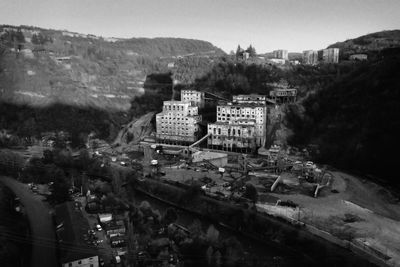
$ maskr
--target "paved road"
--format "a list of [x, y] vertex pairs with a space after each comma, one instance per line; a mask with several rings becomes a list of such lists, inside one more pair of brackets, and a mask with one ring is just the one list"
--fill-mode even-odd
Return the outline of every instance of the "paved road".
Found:
[[58, 266], [56, 258], [56, 247], [55, 232], [51, 216], [49, 213], [49, 209], [42, 201], [43, 197], [32, 193], [27, 186], [11, 178], [0, 176], [0, 182], [2, 182], [14, 192], [20, 199], [26, 210], [29, 220], [32, 232], [33, 243], [33, 247], [31, 263], [31, 267], [53, 267]]

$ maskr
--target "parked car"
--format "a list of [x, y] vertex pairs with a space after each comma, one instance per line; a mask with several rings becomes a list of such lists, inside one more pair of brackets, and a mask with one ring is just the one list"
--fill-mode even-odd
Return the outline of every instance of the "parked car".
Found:
[[96, 224], [96, 230], [98, 231], [102, 231], [103, 230], [100, 224]]

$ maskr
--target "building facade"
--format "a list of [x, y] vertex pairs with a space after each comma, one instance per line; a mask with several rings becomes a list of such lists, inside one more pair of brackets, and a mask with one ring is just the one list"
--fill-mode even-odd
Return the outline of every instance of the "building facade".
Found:
[[164, 101], [162, 112], [156, 115], [156, 141], [163, 143], [181, 145], [187, 145], [197, 141], [199, 134], [199, 123], [203, 119], [198, 113], [199, 107], [191, 103], [200, 103], [197, 97], [200, 96], [194, 93], [192, 94], [185, 94], [185, 97], [190, 97], [193, 101], [188, 100], [186, 101]]
[[318, 51], [312, 50], [305, 50], [307, 51], [303, 51], [303, 64], [312, 65], [316, 65], [318, 62]]
[[181, 93], [181, 100], [184, 101], [188, 101], [190, 102], [192, 106], [196, 106], [200, 108], [203, 108], [205, 104], [205, 96], [204, 92], [202, 92], [194, 90], [182, 90]]
[[233, 101], [223, 104], [217, 105], [217, 118], [215, 123], [208, 124], [208, 148], [237, 152], [247, 153], [263, 145], [265, 140], [267, 117], [267, 113], [266, 96], [258, 95], [239, 95], [233, 97]]
[[291, 88], [277, 88], [271, 91], [270, 92], [270, 98], [276, 102], [276, 103], [281, 104], [288, 103], [292, 103], [296, 101], [297, 95], [297, 89]]
[[330, 48], [322, 50], [322, 61], [325, 63], [338, 63], [339, 61], [339, 48]]
[[273, 57], [277, 59], [281, 59], [288, 60], [288, 51], [286, 50], [277, 50], [273, 51]]

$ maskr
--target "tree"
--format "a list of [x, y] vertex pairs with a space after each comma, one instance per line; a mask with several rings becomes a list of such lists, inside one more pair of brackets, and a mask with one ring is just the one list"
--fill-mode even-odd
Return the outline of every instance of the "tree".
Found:
[[178, 218], [178, 216], [175, 209], [170, 207], [166, 210], [166, 211], [164, 215], [162, 220], [164, 224], [168, 225], [175, 222]]
[[219, 231], [212, 225], [211, 224], [207, 230], [206, 236], [206, 240], [212, 244], [217, 244], [219, 239]]
[[51, 150], [47, 149], [43, 151], [43, 158], [42, 160], [44, 164], [52, 164], [53, 162], [53, 152]]
[[239, 266], [241, 259], [243, 258], [244, 252], [242, 244], [234, 237], [229, 237], [231, 238], [226, 239], [222, 242], [224, 250], [224, 255], [225, 262], [224, 266]]
[[256, 188], [252, 184], [248, 183], [245, 186], [245, 191], [243, 195], [243, 197], [244, 197], [251, 200], [254, 204], [258, 201], [258, 193]]
[[248, 52], [250, 57], [255, 57], [256, 55], [256, 51], [254, 47], [253, 48], [251, 44], [246, 50], [246, 52]]
[[236, 59], [238, 59], [242, 56], [243, 50], [240, 46], [239, 44], [236, 50]]
[[53, 200], [57, 202], [58, 203], [64, 202], [69, 200], [69, 193], [70, 185], [67, 178], [66, 177], [64, 171], [63, 171], [59, 168], [53, 168], [55, 169], [51, 170], [51, 175], [55, 178], [53, 186], [53, 191], [52, 196]]

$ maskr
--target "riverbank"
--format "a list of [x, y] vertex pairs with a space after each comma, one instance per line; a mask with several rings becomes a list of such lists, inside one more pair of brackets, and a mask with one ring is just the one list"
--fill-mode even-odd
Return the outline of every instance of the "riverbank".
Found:
[[235, 205], [222, 201], [218, 201], [202, 195], [196, 196], [184, 189], [155, 180], [147, 179], [133, 186], [134, 189], [148, 194], [150, 196], [155, 197], [168, 203], [192, 212], [216, 222], [225, 225], [238, 233], [243, 233], [256, 240], [262, 240], [269, 243], [286, 250], [289, 253], [301, 254], [321, 264], [328, 266], [350, 265], [353, 266], [376, 266], [358, 255], [346, 249], [328, 241], [323, 238], [312, 233], [305, 227], [299, 224], [294, 225], [281, 218], [277, 218], [258, 213], [253, 210], [245, 209], [239, 205]]

